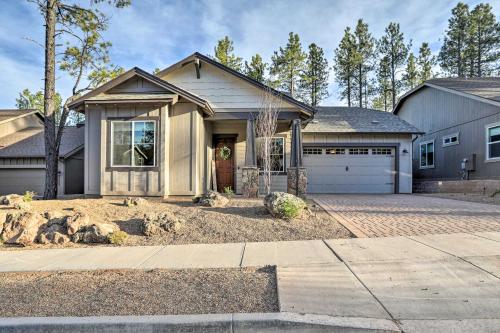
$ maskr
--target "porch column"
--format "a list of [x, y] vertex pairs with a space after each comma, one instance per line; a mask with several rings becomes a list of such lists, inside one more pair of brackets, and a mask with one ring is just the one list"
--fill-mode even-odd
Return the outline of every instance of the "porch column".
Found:
[[245, 166], [242, 169], [242, 192], [244, 197], [258, 197], [259, 181], [259, 172], [257, 166], [256, 154], [255, 139], [255, 128], [253, 119], [247, 119], [246, 136]]
[[306, 195], [307, 182], [306, 169], [302, 165], [302, 144], [301, 123], [299, 119], [295, 119], [292, 123], [291, 149], [290, 166], [287, 171], [287, 192], [302, 197]]

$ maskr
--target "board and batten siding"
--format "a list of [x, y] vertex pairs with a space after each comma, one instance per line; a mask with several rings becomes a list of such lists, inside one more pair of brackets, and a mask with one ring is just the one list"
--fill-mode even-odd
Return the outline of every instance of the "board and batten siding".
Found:
[[[163, 167], [166, 155], [162, 150], [166, 148], [164, 140], [166, 136], [165, 129], [162, 125], [167, 119], [166, 114], [167, 106], [153, 107], [128, 105], [118, 106], [88, 105], [86, 111], [85, 156], [85, 194], [110, 195], [132, 195], [163, 196], [165, 187], [163, 183], [165, 179]], [[131, 168], [111, 167], [110, 154], [111, 133], [109, 133], [110, 121], [131, 118], [141, 119], [150, 118], [156, 120], [156, 166], [150, 169], [146, 168], [139, 169]]]
[[[360, 145], [364, 143], [375, 144], [380, 144], [381, 148], [386, 144], [394, 144], [399, 143], [399, 193], [412, 193], [412, 138], [410, 134], [345, 134], [323, 133], [303, 133], [303, 143], [334, 144], [350, 144], [355, 143]], [[407, 153], [404, 152], [405, 149]]]
[[[500, 162], [486, 161], [486, 126], [500, 121], [500, 107], [474, 99], [429, 87], [425, 87], [407, 98], [399, 109], [398, 116], [423, 131], [425, 135], [421, 135], [413, 142], [413, 171], [415, 179], [456, 180], [461, 178], [461, 161], [465, 158], [472, 160], [472, 154], [476, 154], [476, 170], [469, 174], [470, 179], [500, 179]], [[420, 143], [434, 140], [435, 156], [434, 168], [420, 169]], [[443, 137], [455, 133], [459, 133], [459, 144], [443, 147]]]

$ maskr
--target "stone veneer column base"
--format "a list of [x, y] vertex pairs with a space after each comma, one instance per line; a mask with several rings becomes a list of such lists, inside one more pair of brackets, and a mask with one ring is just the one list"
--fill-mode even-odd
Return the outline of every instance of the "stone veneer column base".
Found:
[[[297, 167], [289, 167], [287, 170], [287, 192], [291, 194], [297, 195], [296, 187], [297, 185], [297, 178], [296, 180], [297, 172]], [[306, 194], [307, 186], [307, 177], [306, 168], [300, 167], [298, 169], [298, 196], [303, 198]]]
[[256, 167], [242, 167], [242, 191], [243, 197], [250, 198], [257, 198], [259, 189], [259, 169]]

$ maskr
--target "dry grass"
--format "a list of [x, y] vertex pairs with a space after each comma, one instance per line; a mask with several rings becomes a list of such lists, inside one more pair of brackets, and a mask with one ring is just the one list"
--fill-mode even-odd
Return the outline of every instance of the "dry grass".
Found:
[[35, 316], [95, 316], [118, 315], [147, 315], [252, 312], [278, 312], [275, 272], [273, 266], [259, 269], [231, 269], [185, 270], [170, 271], [166, 270], [154, 270], [148, 271], [138, 270], [68, 272], [0, 273], [0, 317]]
[[[51, 210], [70, 211], [74, 210], [86, 212], [93, 221], [100, 222], [113, 223], [130, 235], [122, 245], [130, 246], [137, 245], [156, 245], [202, 243], [248, 242], [344, 238], [352, 237], [349, 231], [320, 208], [312, 205], [312, 215], [290, 221], [273, 218], [264, 207], [261, 199], [245, 199], [234, 197], [226, 208], [214, 208], [194, 206], [189, 198], [162, 200], [148, 199], [147, 205], [128, 207], [122, 205], [123, 199], [75, 199], [67, 200], [35, 201], [31, 203], [34, 210], [41, 212]], [[142, 235], [138, 223], [145, 213], [160, 212], [168, 210], [187, 221], [179, 232], [167, 234], [160, 236], [146, 237]], [[63, 246], [83, 246], [79, 244], [70, 243]], [[61, 247], [61, 245], [45, 245], [42, 247]], [[0, 207], [6, 212], [5, 207]]]

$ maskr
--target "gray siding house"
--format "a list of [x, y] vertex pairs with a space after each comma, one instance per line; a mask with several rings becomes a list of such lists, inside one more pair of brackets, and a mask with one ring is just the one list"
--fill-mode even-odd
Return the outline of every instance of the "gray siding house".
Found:
[[416, 136], [413, 142], [413, 173], [415, 180], [477, 180], [500, 179], [500, 78], [475, 78], [471, 79], [451, 78], [443, 78], [430, 80], [401, 97], [394, 109], [393, 113], [397, 115], [402, 119], [422, 130], [425, 134]]

